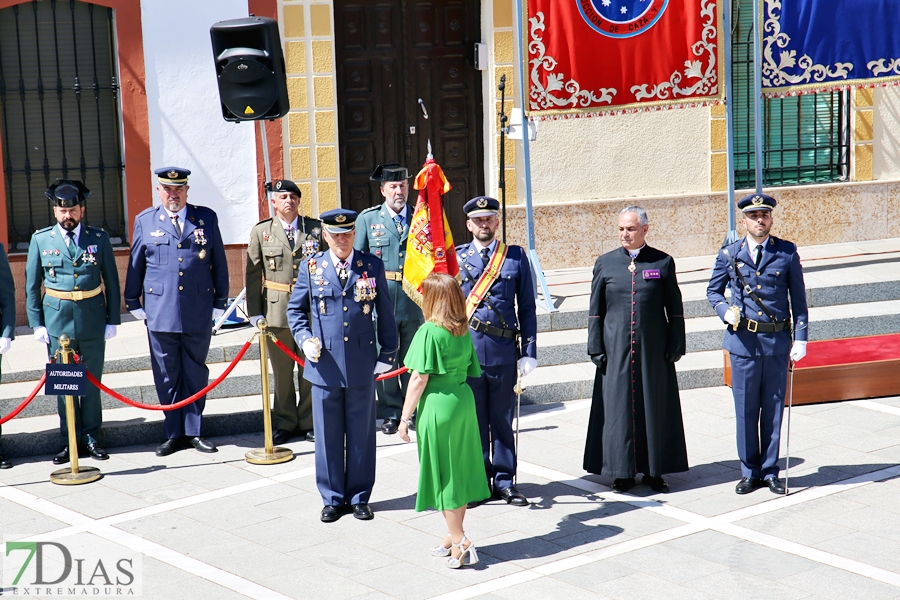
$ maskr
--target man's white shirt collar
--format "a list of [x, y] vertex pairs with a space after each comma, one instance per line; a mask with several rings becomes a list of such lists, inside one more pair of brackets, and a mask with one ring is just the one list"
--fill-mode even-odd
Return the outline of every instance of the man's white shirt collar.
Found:
[[628, 250], [629, 255], [632, 259], [637, 258], [641, 250], [645, 248], [647, 244], [643, 244], [641, 247], [635, 250]]
[[747, 236], [746, 239], [748, 250], [751, 256], [755, 261], [756, 257], [756, 248], [762, 246], [765, 253], [765, 245], [768, 243], [769, 237], [768, 235], [762, 243], [758, 243], [753, 240], [750, 236]]
[[167, 214], [170, 220], [171, 220], [173, 216], [178, 215], [180, 223], [184, 224], [186, 215], [187, 203], [183, 208], [176, 213], [172, 212], [167, 208], [165, 206], [163, 207]]
[[490, 254], [493, 254], [497, 242], [496, 238], [491, 241], [491, 243], [486, 246], [480, 243], [477, 239], [473, 238], [473, 244], [476, 248], [479, 254], [485, 248], [490, 248]]
[[283, 221], [279, 216], [278, 219], [282, 224], [283, 229], [287, 230], [288, 227], [292, 227], [296, 232], [298, 229], [298, 223], [299, 217], [295, 217], [295, 218], [291, 223], [287, 223]]
[[[73, 240], [77, 247], [80, 238], [81, 226], [80, 222], [73, 231]], [[68, 248], [69, 240], [68, 235], [68, 231], [63, 228], [61, 224], [56, 225], [62, 234], [64, 240]]]
[[400, 216], [404, 218], [405, 221], [405, 217], [406, 209], [404, 209], [402, 213], [395, 212], [387, 202], [382, 203], [389, 212], [392, 219], [396, 216]]
[[[336, 269], [338, 264], [341, 260], [335, 255], [332, 249], [328, 250], [334, 265]], [[352, 261], [354, 254], [355, 250], [351, 250], [351, 252], [348, 256], [346, 260], [348, 266]]]

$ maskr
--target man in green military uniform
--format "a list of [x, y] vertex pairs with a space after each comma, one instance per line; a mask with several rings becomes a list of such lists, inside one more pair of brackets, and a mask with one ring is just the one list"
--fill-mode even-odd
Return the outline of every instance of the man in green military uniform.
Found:
[[[10, 349], [12, 340], [15, 336], [15, 323], [16, 319], [15, 302], [15, 285], [4, 246], [0, 243], [0, 355], [4, 354]], [[0, 452], [0, 469], [7, 469], [13, 467]]]
[[[294, 182], [287, 180], [277, 180], [272, 187], [273, 194], [271, 201], [275, 216], [258, 223], [251, 231], [246, 268], [246, 298], [248, 313], [253, 326], [264, 317], [272, 334], [295, 353], [299, 352], [288, 325], [286, 311], [302, 260], [321, 249], [321, 229], [319, 220], [299, 217], [301, 192]], [[279, 349], [273, 349], [269, 354], [274, 380], [274, 423], [273, 444], [285, 444], [295, 435], [314, 442], [311, 384], [303, 378], [303, 371], [292, 359]], [[299, 397], [294, 389], [294, 366], [299, 369]]]
[[[48, 344], [49, 356], [53, 356], [59, 346], [59, 337], [65, 333], [71, 340], [70, 347], [80, 356], [91, 373], [100, 379], [104, 365], [105, 341], [116, 335], [116, 328], [120, 323], [120, 288], [113, 250], [107, 233], [100, 228], [82, 224], [86, 211], [84, 204], [91, 191], [79, 180], [58, 179], [45, 193], [53, 204], [57, 224], [35, 232], [31, 238], [26, 266], [26, 305], [29, 324], [34, 330], [35, 340]], [[79, 455], [89, 455], [100, 460], [108, 460], [108, 455], [98, 443], [102, 414], [99, 389], [90, 385], [86, 396], [75, 398], [76, 432]], [[64, 396], [58, 396], [58, 408], [63, 439], [68, 439]], [[69, 463], [71, 449], [67, 446], [52, 459], [54, 464]]]
[[[407, 203], [409, 188], [407, 168], [396, 164], [378, 165], [370, 177], [371, 181], [378, 181], [384, 202], [363, 211], [357, 219], [354, 247], [358, 250], [372, 253], [384, 262], [389, 294], [392, 302], [400, 341], [397, 365], [401, 365], [414, 335], [424, 321], [421, 309], [407, 295], [402, 288], [402, 276], [407, 250], [407, 241], [413, 210]], [[383, 419], [382, 430], [384, 434], [393, 434], [397, 432], [409, 377], [408, 373], [377, 383], [377, 416]]]

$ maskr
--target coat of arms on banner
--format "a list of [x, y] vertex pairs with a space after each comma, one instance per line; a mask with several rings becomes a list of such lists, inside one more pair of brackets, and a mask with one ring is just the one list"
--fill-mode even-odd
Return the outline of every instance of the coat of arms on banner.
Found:
[[527, 57], [528, 101], [526, 112], [532, 118], [558, 118], [657, 109], [665, 107], [703, 104], [722, 100], [722, 63], [720, 59], [719, 33], [721, 25], [718, 0], [526, 0], [527, 19], [524, 43]]

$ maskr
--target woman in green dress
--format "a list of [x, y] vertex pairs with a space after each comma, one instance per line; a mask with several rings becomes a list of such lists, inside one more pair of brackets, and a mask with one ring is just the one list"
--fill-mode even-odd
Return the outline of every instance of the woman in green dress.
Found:
[[469, 331], [464, 297], [457, 281], [447, 274], [433, 273], [423, 281], [423, 312], [426, 322], [417, 332], [406, 355], [405, 364], [411, 372], [398, 432], [404, 441], [410, 442], [409, 429], [411, 415], [417, 410], [416, 428], [420, 466], [416, 511], [422, 511], [432, 508], [442, 511], [447, 524], [448, 535], [431, 551], [434, 556], [447, 557], [447, 567], [454, 568], [479, 562], [474, 544], [466, 538], [463, 525], [467, 504], [489, 498], [473, 392], [466, 382], [466, 377], [479, 377], [481, 371]]

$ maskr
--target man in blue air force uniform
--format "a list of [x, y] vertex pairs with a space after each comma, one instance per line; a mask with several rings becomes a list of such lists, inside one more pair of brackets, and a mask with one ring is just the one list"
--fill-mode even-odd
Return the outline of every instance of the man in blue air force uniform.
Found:
[[[789, 363], [799, 361], [805, 356], [808, 330], [808, 313], [802, 269], [796, 245], [769, 235], [773, 222], [772, 212], [777, 200], [765, 194], [753, 194], [738, 202], [748, 233], [746, 237], [722, 248], [718, 254], [707, 292], [708, 301], [727, 325], [723, 347], [729, 352], [732, 368], [732, 389], [735, 403], [738, 453], [741, 462], [742, 478], [736, 486], [735, 493], [746, 494], [766, 485], [775, 494], [786, 493], [778, 468], [780, 437]], [[726, 286], [730, 286], [732, 295], [730, 304], [724, 295]], [[793, 317], [794, 340], [792, 345], [791, 326]]]
[[515, 438], [512, 423], [516, 410], [516, 395], [514, 391], [518, 374], [525, 377], [537, 366], [536, 351], [537, 324], [533, 280], [529, 261], [524, 249], [518, 246], [506, 246], [494, 238], [499, 225], [499, 202], [493, 198], [477, 197], [466, 203], [467, 227], [474, 237], [473, 241], [456, 247], [463, 292], [466, 296], [472, 337], [482, 371], [479, 378], [467, 378], [474, 393], [486, 470], [495, 497], [515, 506], [526, 506], [529, 502], [513, 485], [516, 469]]
[[[387, 290], [393, 305], [399, 338], [399, 355], [396, 364], [402, 364], [415, 333], [424, 321], [422, 311], [402, 289], [402, 276], [407, 250], [407, 242], [413, 211], [407, 203], [409, 188], [407, 168], [396, 164], [378, 165], [370, 177], [372, 181], [379, 181], [381, 193], [385, 200], [382, 204], [361, 211], [356, 223], [355, 249], [372, 253], [383, 261], [386, 270]], [[381, 430], [389, 435], [397, 432], [410, 374], [408, 372], [398, 377], [392, 378], [377, 383], [377, 417], [384, 419]]]
[[[124, 295], [127, 309], [138, 319], [146, 319], [154, 380], [160, 404], [169, 405], [190, 397], [208, 384], [209, 372], [206, 362], [211, 339], [212, 321], [223, 314], [229, 290], [228, 271], [224, 247], [215, 212], [205, 207], [187, 204], [189, 170], [176, 167], [155, 170], [158, 181], [157, 190], [161, 205], [144, 210], [136, 217]], [[216, 452], [215, 444], [201, 437], [202, 414], [206, 397], [179, 409], [165, 412], [164, 429], [167, 440], [157, 448], [156, 456], [165, 456], [190, 445], [202, 452]]]
[[[46, 195], [53, 203], [57, 224], [37, 231], [32, 235], [26, 266], [26, 305], [29, 324], [34, 330], [34, 339], [49, 345], [48, 351], [51, 358], [59, 347], [59, 337], [65, 333], [71, 340], [69, 347], [82, 357], [88, 370], [98, 378], [102, 375], [106, 341], [116, 335], [116, 326], [121, 323], [119, 279], [112, 247], [107, 233], [100, 228], [82, 224], [86, 211], [84, 204], [91, 192], [81, 181], [60, 179], [46, 191]], [[76, 432], [79, 456], [90, 455], [99, 460], [106, 460], [109, 456], [97, 442], [102, 421], [102, 410], [99, 389], [89, 384], [86, 395], [75, 398]], [[65, 404], [65, 396], [58, 396], [61, 435], [68, 441]], [[53, 464], [69, 463], [71, 449], [67, 447], [53, 458]]]
[[[4, 247], [0, 243], [0, 355], [6, 354], [11, 346], [11, 342], [15, 337], [16, 312], [15, 307], [15, 284]], [[12, 468], [12, 464], [0, 454], [0, 469]]]
[[373, 255], [353, 249], [354, 225], [358, 213], [344, 209], [336, 209], [320, 214], [325, 239], [331, 250], [314, 254], [303, 262], [287, 310], [288, 323], [293, 336], [307, 358], [303, 376], [312, 384], [316, 474], [317, 486], [325, 504], [320, 517], [323, 522], [332, 522], [351, 509], [356, 519], [367, 520], [374, 517], [368, 504], [375, 478], [375, 376], [395, 367], [398, 347], [397, 332], [382, 261]]

